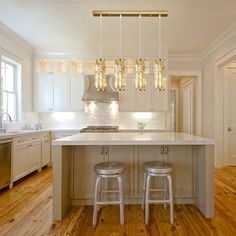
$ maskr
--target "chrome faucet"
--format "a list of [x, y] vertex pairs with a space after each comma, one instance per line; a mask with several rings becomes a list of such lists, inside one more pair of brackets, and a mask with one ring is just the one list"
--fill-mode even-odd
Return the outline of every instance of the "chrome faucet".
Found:
[[10, 113], [4, 112], [0, 114], [0, 132], [6, 132], [6, 127], [3, 127], [3, 118], [5, 114], [8, 118], [11, 123], [12, 121], [12, 119], [10, 115], [8, 114]]

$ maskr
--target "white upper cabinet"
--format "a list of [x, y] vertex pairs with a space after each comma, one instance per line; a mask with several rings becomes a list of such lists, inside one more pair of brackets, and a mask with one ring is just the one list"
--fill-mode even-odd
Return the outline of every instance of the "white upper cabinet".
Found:
[[126, 79], [126, 87], [125, 91], [120, 92], [119, 95], [119, 110], [122, 111], [133, 111], [134, 109], [134, 104], [133, 100], [134, 96], [134, 78], [130, 76], [127, 76]]
[[147, 83], [146, 90], [144, 91], [138, 91], [135, 87], [135, 75], [131, 76], [126, 77], [126, 89], [124, 92], [120, 92], [119, 97], [120, 98], [119, 103], [119, 110], [121, 111], [138, 112], [148, 112], [152, 111], [155, 112], [168, 111], [168, 88], [164, 91], [157, 91], [154, 87], [154, 81], [153, 76], [147, 75], [146, 76]]
[[35, 63], [35, 109], [42, 112], [55, 111], [59, 112], [70, 111], [81, 111], [83, 108], [82, 97], [84, 90], [84, 80], [82, 74], [82, 70], [83, 68], [81, 60], [75, 59], [70, 59], [50, 58], [48, 59], [36, 58]]
[[151, 106], [153, 111], [164, 112], [164, 111], [168, 111], [168, 106], [169, 102], [168, 97], [169, 99], [168, 92], [168, 86], [167, 84], [167, 89], [164, 91], [160, 91], [156, 90], [154, 86], [152, 88], [152, 96], [151, 101], [152, 105]]
[[83, 105], [82, 98], [84, 91], [84, 76], [81, 74], [70, 74], [69, 77], [69, 110], [72, 111], [82, 111], [83, 109]]
[[39, 111], [53, 111], [53, 81], [52, 77], [47, 74], [37, 74], [35, 79], [36, 79], [35, 93], [36, 97], [35, 96], [36, 104], [36, 110]]
[[61, 75], [54, 75], [53, 78], [53, 110], [56, 111], [67, 111], [68, 109], [68, 81], [67, 76]]

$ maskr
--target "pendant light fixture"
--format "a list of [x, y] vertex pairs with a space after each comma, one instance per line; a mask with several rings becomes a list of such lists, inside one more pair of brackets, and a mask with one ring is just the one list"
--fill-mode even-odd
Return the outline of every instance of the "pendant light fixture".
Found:
[[158, 51], [159, 57], [154, 62], [154, 77], [155, 83], [154, 81], [155, 87], [155, 89], [159, 91], [165, 91], [166, 89], [166, 83], [165, 66], [165, 62], [163, 57], [162, 59], [161, 45], [162, 41], [161, 28], [161, 15], [159, 15], [158, 24], [159, 33], [158, 34], [159, 38], [158, 43]]
[[119, 57], [115, 62], [115, 88], [119, 91], [125, 91], [126, 84], [125, 77], [125, 61], [122, 57], [121, 59], [121, 41], [122, 43], [121, 36], [121, 31], [122, 17], [120, 14], [120, 34]]
[[135, 83], [136, 89], [140, 91], [145, 91], [146, 87], [146, 79], [144, 78], [145, 66], [145, 59], [141, 57], [141, 21], [141, 17], [143, 16], [139, 15], [139, 57], [136, 61], [136, 67], [135, 65], [136, 70], [136, 74]]
[[135, 86], [137, 90], [142, 91], [146, 91], [146, 80], [144, 76], [145, 74], [145, 59], [141, 57], [141, 24], [142, 16], [147, 17], [158, 17], [158, 21], [159, 29], [158, 33], [159, 37], [158, 44], [158, 58], [154, 62], [154, 81], [155, 89], [161, 91], [165, 91], [167, 88], [167, 78], [165, 73], [166, 67], [164, 57], [162, 57], [162, 52], [161, 45], [162, 41], [161, 32], [161, 17], [168, 17], [168, 11], [112, 11], [93, 11], [93, 16], [100, 17], [100, 58], [97, 58], [96, 62], [95, 85], [98, 91], [106, 91], [107, 83], [105, 73], [106, 68], [105, 65], [105, 59], [102, 58], [101, 53], [102, 27], [101, 20], [102, 22], [102, 16], [107, 17], [120, 17], [120, 49], [119, 58], [115, 62], [115, 88], [119, 91], [124, 91], [126, 86], [125, 75], [125, 60], [121, 56], [121, 17], [139, 17], [139, 56], [136, 60], [135, 71], [136, 69], [135, 82]]
[[102, 38], [102, 15], [100, 15], [100, 57], [96, 59], [95, 72], [95, 86], [98, 91], [105, 91], [107, 87], [107, 83], [105, 75], [105, 71], [106, 69], [105, 64], [105, 60], [106, 59], [102, 58], [101, 48]]

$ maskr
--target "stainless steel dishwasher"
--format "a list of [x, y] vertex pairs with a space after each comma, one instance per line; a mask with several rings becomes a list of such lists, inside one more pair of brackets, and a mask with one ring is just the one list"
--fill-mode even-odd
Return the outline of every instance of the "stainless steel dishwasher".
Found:
[[11, 144], [12, 140], [0, 140], [0, 189], [1, 189], [9, 185], [10, 185], [11, 173]]

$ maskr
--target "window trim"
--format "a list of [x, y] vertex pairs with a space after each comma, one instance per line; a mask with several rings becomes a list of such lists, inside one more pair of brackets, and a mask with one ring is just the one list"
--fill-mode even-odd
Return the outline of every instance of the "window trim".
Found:
[[[15, 96], [15, 116], [13, 120], [15, 123], [19, 122], [21, 118], [20, 112], [21, 108], [21, 101], [19, 100], [20, 96], [20, 82], [22, 74], [21, 75], [22, 69], [22, 65], [16, 61], [15, 61], [10, 58], [3, 55], [0, 55], [1, 62], [0, 64], [2, 64], [2, 62], [11, 66], [14, 68], [14, 87], [13, 91], [3, 89], [3, 84], [1, 84], [0, 89], [1, 89], [0, 94], [1, 95], [0, 99], [3, 100], [3, 95], [4, 93], [9, 94], [14, 94]], [[2, 75], [1, 73], [1, 77], [3, 77]], [[0, 83], [2, 80], [1, 78]], [[1, 110], [1, 106], [0, 108]], [[2, 101], [1, 102], [2, 104]]]

